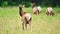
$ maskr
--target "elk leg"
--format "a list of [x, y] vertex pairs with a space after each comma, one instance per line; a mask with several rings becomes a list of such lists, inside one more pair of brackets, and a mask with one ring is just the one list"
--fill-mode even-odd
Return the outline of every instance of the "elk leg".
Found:
[[52, 15], [52, 11], [51, 10], [50, 17]]
[[31, 21], [32, 17], [29, 21], [30, 21], [29, 24], [31, 32], [32, 30]]
[[23, 21], [22, 25], [23, 31], [24, 29], [24, 23]]
[[29, 24], [30, 28], [31, 32], [32, 30], [31, 22]]
[[27, 24], [25, 22], [25, 27], [27, 31]]
[[46, 14], [49, 15], [49, 12], [47, 10]]

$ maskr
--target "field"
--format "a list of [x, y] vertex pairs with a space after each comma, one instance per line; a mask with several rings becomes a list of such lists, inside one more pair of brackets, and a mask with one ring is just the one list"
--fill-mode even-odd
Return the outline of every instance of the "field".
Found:
[[34, 15], [32, 12], [32, 8], [31, 7], [29, 8], [24, 8], [24, 11], [30, 13], [32, 16], [32, 30], [31, 32], [28, 24], [27, 30], [24, 30], [23, 32], [22, 27], [22, 23], [21, 25], [22, 21], [21, 23], [21, 18], [19, 14], [19, 10], [18, 7], [11, 7], [1, 8], [0, 6], [0, 34], [60, 34], [60, 8], [55, 7], [57, 8], [53, 8], [53, 12], [56, 14], [53, 16], [47, 16], [45, 13], [46, 7], [43, 7], [42, 9], [42, 13], [41, 13], [38, 15]]

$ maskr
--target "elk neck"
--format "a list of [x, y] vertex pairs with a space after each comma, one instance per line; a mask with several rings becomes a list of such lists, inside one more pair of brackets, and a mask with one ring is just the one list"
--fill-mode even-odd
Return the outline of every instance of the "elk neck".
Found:
[[19, 7], [19, 10], [20, 16], [23, 16], [24, 14], [22, 7]]

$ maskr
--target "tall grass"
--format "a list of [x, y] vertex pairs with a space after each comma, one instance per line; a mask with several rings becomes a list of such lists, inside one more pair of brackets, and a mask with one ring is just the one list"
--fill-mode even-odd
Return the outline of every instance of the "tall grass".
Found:
[[56, 14], [53, 16], [47, 16], [45, 13], [46, 7], [43, 7], [42, 9], [42, 13], [38, 15], [34, 15], [32, 12], [32, 8], [31, 7], [29, 8], [24, 8], [24, 11], [30, 13], [32, 16], [32, 30], [31, 32], [29, 26], [26, 28], [28, 29], [23, 31], [22, 28], [22, 23], [21, 25], [22, 21], [21, 23], [21, 18], [19, 14], [19, 10], [18, 7], [8, 7], [6, 8], [0, 8], [0, 34], [60, 34], [60, 15], [59, 11], [60, 13], [60, 8], [53, 8], [53, 12]]

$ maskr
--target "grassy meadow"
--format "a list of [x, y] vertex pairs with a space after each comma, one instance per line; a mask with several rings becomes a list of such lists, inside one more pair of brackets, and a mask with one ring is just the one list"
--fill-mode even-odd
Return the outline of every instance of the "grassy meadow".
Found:
[[46, 8], [47, 7], [43, 7], [42, 9], [42, 13], [41, 13], [38, 15], [34, 15], [32, 12], [32, 8], [31, 7], [27, 8], [24, 8], [24, 11], [30, 13], [32, 16], [32, 30], [31, 32], [28, 24], [27, 30], [24, 30], [23, 32], [22, 27], [22, 23], [21, 25], [22, 21], [21, 23], [21, 18], [19, 14], [19, 10], [18, 7], [9, 7], [1, 8], [0, 6], [0, 34], [60, 34], [60, 8], [55, 7], [57, 8], [53, 8], [53, 12], [56, 14], [53, 16], [48, 16], [45, 14]]

